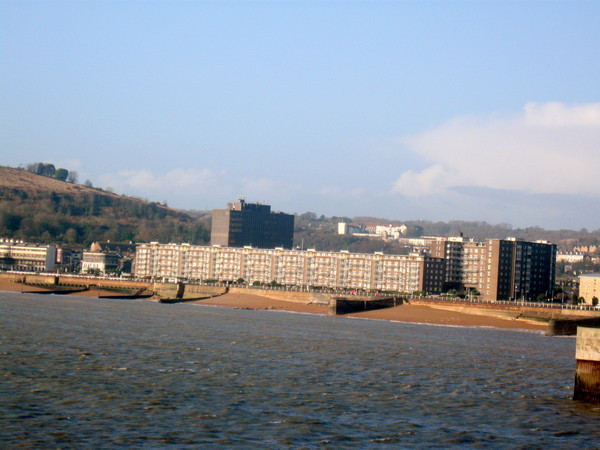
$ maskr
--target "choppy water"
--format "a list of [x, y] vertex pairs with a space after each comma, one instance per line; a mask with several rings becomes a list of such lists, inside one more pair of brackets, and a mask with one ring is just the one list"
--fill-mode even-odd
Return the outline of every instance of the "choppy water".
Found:
[[437, 446], [594, 448], [600, 445], [600, 409], [572, 402], [575, 340], [502, 330], [455, 328], [345, 319], [261, 311], [235, 310], [193, 305], [166, 305], [148, 302], [0, 293], [0, 446], [5, 447], [209, 447], [384, 447], [428, 447]]

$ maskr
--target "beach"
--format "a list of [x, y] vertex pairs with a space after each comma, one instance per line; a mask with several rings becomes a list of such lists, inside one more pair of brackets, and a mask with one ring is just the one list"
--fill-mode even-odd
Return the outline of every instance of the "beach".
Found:
[[[470, 314], [463, 312], [453, 311], [421, 305], [404, 304], [399, 306], [376, 310], [347, 314], [340, 317], [347, 317], [359, 319], [369, 319], [393, 321], [450, 326], [479, 327], [487, 327], [534, 331], [546, 331], [547, 323], [537, 323], [526, 320], [501, 318], [490, 315]], [[270, 310], [276, 310], [301, 313], [322, 314], [326, 315], [328, 307], [323, 305], [307, 304], [272, 299], [255, 295], [230, 293], [218, 297], [190, 302], [198, 304], [245, 309]]]
[[[347, 317], [357, 319], [368, 319], [452, 326], [473, 327], [488, 327], [519, 330], [538, 331], [544, 331], [547, 327], [546, 323], [518, 319], [502, 318], [492, 315], [483, 315], [478, 311], [472, 314], [461, 311], [454, 311], [443, 309], [443, 305], [438, 307], [410, 304], [404, 304], [399, 306], [376, 310], [348, 314], [339, 317]], [[280, 300], [257, 295], [241, 293], [228, 293], [223, 295], [206, 299], [187, 302], [189, 304], [195, 304], [242, 309], [267, 310], [311, 314], [327, 315], [328, 306], [320, 304], [309, 304], [298, 302]], [[0, 291], [19, 292], [41, 292], [50, 290], [42, 287], [25, 285], [0, 278]], [[70, 294], [78, 296], [93, 297], [109, 294], [111, 292], [93, 288], [89, 290]]]

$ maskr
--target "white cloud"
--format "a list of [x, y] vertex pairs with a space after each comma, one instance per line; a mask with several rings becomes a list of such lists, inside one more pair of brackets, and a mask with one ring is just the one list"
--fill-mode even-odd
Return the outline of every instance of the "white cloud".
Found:
[[82, 169], [83, 165], [81, 160], [79, 159], [64, 159], [66, 160], [61, 160], [55, 163], [55, 165], [57, 168], [61, 167], [66, 169], [70, 171], [78, 171]]
[[164, 173], [159, 173], [147, 169], [125, 170], [100, 176], [98, 185], [108, 188], [112, 188], [115, 192], [139, 196], [153, 200], [168, 200], [169, 204], [191, 207], [195, 204], [199, 204], [201, 208], [208, 207], [224, 207], [227, 201], [231, 201], [241, 195], [253, 202], [258, 201], [270, 204], [284, 204], [284, 200], [292, 196], [296, 187], [280, 181], [266, 178], [239, 178], [227, 172], [214, 172], [208, 169], [194, 169], [176, 168]]
[[136, 170], [125, 170], [115, 173], [102, 175], [100, 178], [100, 185], [109, 186], [119, 191], [128, 191], [132, 190], [153, 193], [158, 191], [165, 192], [178, 192], [183, 190], [206, 189], [216, 184], [216, 177], [214, 173], [207, 169], [187, 169], [177, 168], [164, 173], [155, 173], [152, 171], [144, 169]]
[[409, 170], [403, 173], [400, 177], [394, 184], [394, 191], [410, 197], [417, 197], [431, 195], [445, 191], [448, 187], [454, 185], [454, 180], [458, 178], [453, 174], [449, 172], [441, 165], [437, 164], [429, 167], [420, 172]]
[[422, 196], [445, 192], [452, 187], [471, 186], [549, 194], [597, 194], [600, 190], [600, 103], [570, 106], [560, 103], [528, 103], [522, 112], [511, 117], [459, 117], [435, 129], [402, 140], [409, 150], [425, 158], [431, 165], [421, 172], [409, 171], [403, 173], [394, 183], [392, 191], [408, 196]]

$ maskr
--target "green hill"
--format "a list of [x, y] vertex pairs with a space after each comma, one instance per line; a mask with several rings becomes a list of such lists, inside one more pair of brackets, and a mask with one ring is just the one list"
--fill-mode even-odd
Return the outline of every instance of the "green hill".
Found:
[[0, 237], [20, 239], [35, 242], [59, 243], [86, 246], [94, 241], [175, 242], [188, 242], [196, 244], [205, 244], [209, 242], [209, 225], [206, 218], [195, 218], [157, 203], [120, 195], [105, 191], [35, 174], [25, 170], [0, 166]]

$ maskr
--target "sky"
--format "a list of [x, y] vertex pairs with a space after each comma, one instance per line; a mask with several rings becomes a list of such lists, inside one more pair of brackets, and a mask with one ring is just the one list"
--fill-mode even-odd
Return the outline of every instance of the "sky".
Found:
[[392, 220], [477, 221], [554, 229], [600, 229], [600, 2], [596, 1], [46, 1], [0, 1], [0, 165], [16, 166], [45, 161], [78, 172], [79, 181], [183, 209], [210, 210], [242, 196], [248, 201], [270, 204], [274, 210], [300, 214], [309, 211], [328, 216], [373, 216]]

